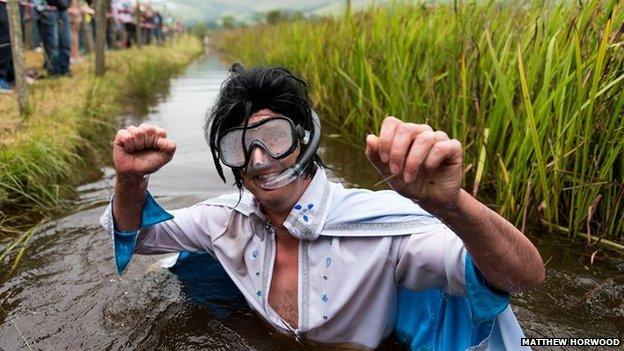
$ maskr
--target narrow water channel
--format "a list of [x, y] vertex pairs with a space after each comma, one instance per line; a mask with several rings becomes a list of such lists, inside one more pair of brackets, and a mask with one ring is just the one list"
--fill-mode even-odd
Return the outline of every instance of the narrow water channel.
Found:
[[[75, 350], [161, 349], [182, 350], [268, 350], [292, 348], [283, 340], [275, 337], [254, 314], [244, 309], [232, 312], [226, 317], [215, 315], [211, 309], [196, 304], [188, 299], [175, 275], [157, 266], [158, 257], [136, 256], [125, 275], [119, 279], [115, 273], [110, 239], [99, 227], [98, 220], [111, 193], [114, 173], [111, 168], [104, 168], [101, 180], [80, 187], [79, 210], [44, 226], [34, 234], [17, 268], [9, 273], [9, 267], [3, 266], [0, 277], [0, 349]], [[592, 266], [589, 261], [591, 251], [576, 243], [570, 243], [560, 237], [536, 234], [532, 236], [547, 263], [548, 280], [539, 290], [514, 297], [513, 305], [527, 336], [540, 337], [572, 336], [577, 337], [624, 337], [624, 259], [608, 259], [604, 254], [598, 253]], [[227, 73], [216, 58], [206, 57], [189, 66], [184, 75], [172, 80], [170, 94], [155, 106], [145, 121], [165, 127], [170, 138], [179, 144], [173, 161], [150, 178], [150, 190], [167, 209], [182, 207], [206, 198], [235, 190], [231, 185], [224, 185], [215, 172], [209, 151], [203, 137], [202, 121]], [[330, 171], [331, 178], [352, 186], [370, 187], [380, 179], [366, 161], [361, 149], [338, 142], [340, 134], [326, 132], [321, 156], [335, 169]], [[140, 123], [145, 120], [130, 116], [121, 119], [121, 125]]]

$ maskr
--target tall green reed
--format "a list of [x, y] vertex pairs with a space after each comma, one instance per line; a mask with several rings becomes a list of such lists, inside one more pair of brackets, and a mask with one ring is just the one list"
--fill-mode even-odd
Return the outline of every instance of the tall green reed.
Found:
[[229, 58], [251, 64], [280, 64], [295, 70], [311, 81], [314, 99], [328, 120], [349, 130], [359, 140], [366, 133], [377, 132], [385, 115], [393, 115], [405, 120], [428, 124], [445, 131], [462, 142], [465, 149], [465, 187], [497, 208], [498, 212], [520, 225], [543, 222], [567, 227], [570, 233], [585, 232], [624, 241], [624, 96], [621, 92], [624, 82], [624, 4], [615, 0], [594, 0], [586, 2], [564, 1], [558, 2], [536, 1], [518, 3], [502, 1], [409, 4], [394, 2], [342, 18], [329, 18], [220, 32], [213, 42]]

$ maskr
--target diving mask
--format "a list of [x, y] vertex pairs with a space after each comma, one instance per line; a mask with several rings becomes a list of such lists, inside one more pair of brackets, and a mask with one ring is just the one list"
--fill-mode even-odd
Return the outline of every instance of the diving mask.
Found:
[[[224, 164], [235, 169], [240, 169], [247, 166], [247, 173], [251, 170], [257, 172], [261, 169], [275, 169], [275, 163], [291, 154], [297, 147], [299, 139], [306, 146], [296, 163], [277, 174], [261, 177], [260, 184], [264, 189], [275, 189], [285, 186], [300, 176], [307, 166], [311, 162], [320, 142], [320, 121], [316, 113], [312, 110], [313, 124], [313, 132], [309, 132], [299, 125], [295, 126], [291, 119], [284, 116], [276, 116], [262, 120], [244, 127], [235, 127], [224, 132], [219, 141], [219, 157]], [[259, 147], [269, 156], [265, 163], [256, 165], [248, 164], [251, 156], [252, 149]]]

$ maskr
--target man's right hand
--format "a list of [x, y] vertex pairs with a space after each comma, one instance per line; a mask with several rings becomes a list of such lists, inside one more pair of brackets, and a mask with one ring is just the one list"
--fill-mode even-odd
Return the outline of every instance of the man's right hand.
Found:
[[118, 175], [141, 176], [155, 172], [171, 160], [175, 152], [177, 146], [174, 142], [166, 138], [166, 130], [157, 126], [146, 124], [142, 124], [137, 127], [131, 126], [126, 129], [122, 129], [117, 132], [114, 142], [113, 149], [113, 160], [114, 166]]

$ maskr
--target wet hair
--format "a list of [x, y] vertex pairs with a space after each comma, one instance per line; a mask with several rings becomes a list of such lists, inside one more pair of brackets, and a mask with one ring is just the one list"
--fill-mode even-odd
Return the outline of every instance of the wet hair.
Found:
[[[219, 158], [220, 150], [218, 142], [225, 131], [231, 128], [242, 125], [246, 126], [251, 115], [262, 109], [268, 109], [288, 117], [296, 124], [300, 125], [306, 130], [311, 131], [313, 127], [309, 94], [309, 82], [282, 67], [270, 66], [256, 66], [246, 70], [240, 63], [234, 63], [230, 69], [230, 75], [222, 84], [216, 102], [206, 118], [204, 125], [204, 133], [211, 150], [214, 164], [219, 175], [224, 182], [226, 181]], [[306, 178], [312, 177], [318, 167], [325, 167], [321, 159], [316, 153], [313, 159], [304, 170], [302, 176]], [[232, 169], [237, 189], [242, 190], [243, 184], [239, 169]], [[306, 149], [303, 147], [301, 153]]]

